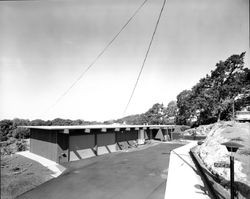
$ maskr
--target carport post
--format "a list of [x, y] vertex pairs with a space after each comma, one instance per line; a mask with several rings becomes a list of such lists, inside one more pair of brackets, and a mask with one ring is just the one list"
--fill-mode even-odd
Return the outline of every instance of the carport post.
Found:
[[173, 140], [173, 133], [174, 129], [173, 128], [169, 131], [171, 132], [171, 140]]
[[167, 131], [169, 138], [170, 141], [174, 140], [173, 139], [173, 138], [172, 135], [173, 137], [172, 130], [171, 128], [168, 128]]
[[166, 136], [168, 136], [167, 129], [163, 128], [161, 128], [164, 140], [163, 138], [163, 141], [168, 141], [168, 137]]
[[141, 128], [138, 132], [138, 144], [142, 145], [142, 143], [143, 145], [145, 141], [144, 134], [144, 130], [142, 129]]
[[95, 146], [95, 155], [98, 156], [98, 149], [97, 136], [97, 132], [94, 132]]

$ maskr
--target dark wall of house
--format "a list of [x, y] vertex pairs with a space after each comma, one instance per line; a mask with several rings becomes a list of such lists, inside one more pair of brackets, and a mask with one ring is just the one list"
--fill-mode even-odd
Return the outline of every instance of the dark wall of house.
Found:
[[111, 145], [116, 143], [115, 137], [115, 133], [113, 132], [108, 132], [104, 133], [98, 133], [97, 136], [97, 146], [104, 146]]
[[31, 152], [39, 155], [51, 160], [56, 161], [57, 161], [58, 157], [57, 156], [57, 131], [44, 130], [36, 129], [31, 129], [30, 144], [30, 150]]
[[67, 162], [69, 161], [69, 136], [68, 134], [58, 133], [57, 136], [57, 158], [59, 159], [56, 161], [60, 163]]
[[69, 139], [69, 161], [71, 161], [83, 159], [89, 157], [95, 156], [96, 150], [96, 138], [94, 132], [87, 133], [86, 134], [84, 130], [70, 130]]
[[117, 140], [117, 142], [122, 142], [126, 141], [137, 140], [138, 138], [138, 130], [136, 130], [130, 129], [129, 131], [123, 130], [119, 130], [121, 131], [116, 132]]
[[[34, 153], [42, 156], [46, 158], [60, 163], [70, 161], [82, 159], [94, 156], [108, 152], [114, 152], [114, 151], [126, 148], [130, 145], [133, 145], [138, 138], [138, 132], [139, 130], [122, 128], [115, 131], [115, 129], [107, 129], [105, 132], [100, 129], [91, 129], [90, 132], [85, 132], [85, 130], [69, 130], [69, 134], [65, 134], [60, 130], [49, 130], [31, 129], [30, 147], [30, 151]], [[159, 129], [148, 129], [144, 131], [147, 134], [146, 139], [154, 139]], [[103, 151], [107, 148], [107, 151]]]

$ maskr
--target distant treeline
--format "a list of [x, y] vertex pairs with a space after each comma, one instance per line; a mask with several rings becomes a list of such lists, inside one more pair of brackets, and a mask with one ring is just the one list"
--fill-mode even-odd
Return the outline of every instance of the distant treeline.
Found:
[[80, 119], [76, 120], [64, 119], [58, 118], [51, 120], [43, 121], [45, 120], [39, 119], [31, 120], [31, 121], [27, 119], [22, 119], [16, 118], [12, 120], [7, 119], [3, 120], [0, 121], [0, 141], [5, 141], [9, 139], [11, 137], [18, 139], [20, 139], [29, 138], [30, 134], [30, 133], [29, 129], [23, 128], [18, 128], [18, 126], [62, 126], [81, 125], [99, 124], [103, 124], [102, 123], [94, 121], [85, 121]]
[[52, 120], [45, 121], [41, 119], [32, 120], [16, 118], [12, 120], [6, 119], [0, 121], [0, 141], [5, 141], [12, 137], [18, 139], [22, 139], [29, 138], [30, 134], [30, 130], [26, 128], [18, 128], [18, 126], [62, 126], [83, 125], [106, 124], [120, 123], [121, 124], [173, 124], [174, 120], [169, 117], [176, 115], [176, 102], [173, 101], [169, 103], [168, 107], [166, 108], [161, 104], [157, 103], [145, 113], [141, 114], [128, 116], [120, 119], [101, 122], [93, 121], [85, 121], [80, 119], [74, 120], [57, 118]]

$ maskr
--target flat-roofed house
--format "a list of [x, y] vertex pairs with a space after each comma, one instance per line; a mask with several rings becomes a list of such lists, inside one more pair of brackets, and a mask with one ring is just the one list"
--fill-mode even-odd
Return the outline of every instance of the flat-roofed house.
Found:
[[155, 138], [160, 133], [163, 137], [174, 130], [175, 126], [173, 125], [88, 125], [84, 126], [22, 126], [30, 129], [31, 134], [30, 139], [30, 152], [34, 153], [56, 162], [60, 163], [77, 160], [113, 152], [138, 144], [144, 144], [145, 140]]

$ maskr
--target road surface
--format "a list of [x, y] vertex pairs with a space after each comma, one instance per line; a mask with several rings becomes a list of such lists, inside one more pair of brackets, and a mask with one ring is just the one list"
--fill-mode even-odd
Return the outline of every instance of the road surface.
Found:
[[18, 197], [20, 199], [45, 199], [80, 199], [78, 198], [95, 199], [99, 198], [104, 199], [118, 198], [123, 199], [141, 198], [146, 199], [155, 198], [164, 199], [168, 168], [170, 151], [175, 148], [182, 146], [178, 144], [172, 144], [163, 143], [141, 150], [137, 150], [130, 152], [119, 152], [82, 160], [70, 163], [68, 172], [61, 176], [45, 183], [34, 189]]

